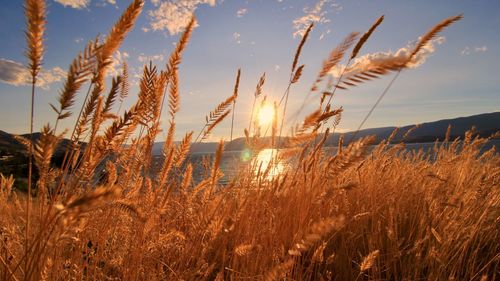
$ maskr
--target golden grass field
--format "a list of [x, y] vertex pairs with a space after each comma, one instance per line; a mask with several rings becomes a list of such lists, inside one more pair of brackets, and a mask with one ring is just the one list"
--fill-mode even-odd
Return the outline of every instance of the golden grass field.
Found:
[[[39, 174], [37, 181], [30, 184], [27, 199], [12, 190], [13, 179], [4, 174], [0, 180], [0, 279], [5, 280], [497, 280], [499, 274], [500, 242], [500, 159], [494, 148], [481, 154], [480, 149], [489, 140], [476, 137], [471, 130], [462, 141], [448, 139], [436, 144], [431, 153], [404, 150], [404, 143], [389, 146], [390, 138], [370, 150], [374, 137], [366, 137], [343, 147], [341, 142], [335, 155], [326, 154], [322, 148], [327, 135], [340, 122], [342, 109], [330, 107], [330, 102], [335, 92], [386, 75], [404, 71], [423, 46], [462, 16], [445, 19], [422, 36], [412, 52], [404, 59], [384, 61], [353, 73], [347, 73], [335, 84], [328, 83], [320, 92], [327, 72], [345, 57], [351, 62], [384, 17], [380, 17], [365, 34], [351, 33], [326, 59], [311, 90], [312, 94], [324, 93], [316, 111], [309, 113], [286, 140], [286, 152], [275, 155], [266, 169], [259, 169], [259, 163], [250, 162], [224, 187], [217, 182], [223, 176], [219, 166], [224, 147], [222, 140], [202, 182], [193, 182], [193, 167], [186, 160], [191, 142], [203, 140], [224, 120], [228, 121], [238, 96], [239, 70], [233, 94], [208, 114], [204, 128], [199, 134], [187, 133], [180, 143], [174, 143], [176, 114], [180, 107], [178, 67], [195, 24], [194, 16], [164, 67], [145, 65], [136, 104], [117, 117], [116, 109], [129, 93], [126, 70], [106, 88], [105, 76], [111, 57], [134, 24], [143, 4], [142, 0], [134, 0], [104, 39], [90, 42], [71, 64], [57, 103], [53, 106], [56, 116], [54, 125], [45, 125], [38, 140], [18, 138], [26, 147]], [[270, 123], [270, 143], [263, 138], [265, 129], [250, 120], [250, 126], [234, 124], [236, 130], [245, 131], [248, 147], [256, 154], [265, 147], [274, 147], [282, 133], [289, 88], [299, 81], [304, 66], [300, 64], [300, 55], [312, 25], [299, 44], [292, 62], [290, 81], [281, 103], [274, 104], [274, 117]], [[26, 0], [26, 21], [27, 56], [33, 80], [32, 95], [36, 95], [36, 78], [41, 67], [44, 49], [45, 3], [39, 0]], [[163, 151], [165, 158], [158, 173], [151, 173], [151, 148], [158, 134], [161, 114], [169, 116], [169, 128]], [[57, 143], [64, 137], [71, 139], [62, 167], [57, 168], [50, 164]], [[72, 115], [76, 115], [78, 122], [69, 131], [57, 130], [57, 122]], [[77, 93], [88, 88], [82, 111], [72, 109]], [[254, 108], [260, 106], [265, 75], [256, 86]], [[106, 166], [106, 180], [96, 181], [96, 169]], [[277, 174], [272, 174], [273, 164], [292, 163]]]

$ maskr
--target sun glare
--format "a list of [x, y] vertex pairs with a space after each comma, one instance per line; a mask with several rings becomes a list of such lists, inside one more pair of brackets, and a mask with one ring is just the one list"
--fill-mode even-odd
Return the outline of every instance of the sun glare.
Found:
[[258, 114], [258, 121], [260, 126], [265, 126], [270, 124], [273, 120], [275, 114], [274, 109], [274, 108], [271, 104], [267, 104], [263, 106], [262, 106], [259, 111]]

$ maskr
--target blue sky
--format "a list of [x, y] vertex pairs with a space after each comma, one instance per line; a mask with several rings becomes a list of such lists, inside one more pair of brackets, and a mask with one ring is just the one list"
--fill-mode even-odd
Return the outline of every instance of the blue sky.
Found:
[[[301, 104], [328, 53], [351, 31], [363, 32], [381, 15], [385, 15], [385, 19], [361, 51], [360, 56], [372, 53], [382, 55], [408, 47], [432, 26], [446, 17], [463, 13], [465, 18], [444, 31], [422, 59], [421, 66], [404, 71], [364, 127], [403, 125], [496, 111], [500, 108], [500, 54], [498, 30], [500, 26], [500, 1], [492, 0], [435, 1], [357, 0], [348, 1], [332, 0], [176, 0], [146, 0], [146, 5], [134, 29], [126, 39], [116, 55], [115, 71], [120, 72], [120, 61], [125, 59], [131, 68], [132, 85], [137, 82], [143, 64], [151, 59], [157, 65], [163, 68], [190, 12], [195, 11], [199, 25], [195, 30], [185, 53], [180, 69], [181, 109], [177, 117], [178, 138], [188, 131], [198, 132], [203, 125], [204, 117], [218, 103], [231, 94], [237, 68], [242, 68], [239, 99], [235, 119], [237, 135], [242, 135], [243, 128], [248, 122], [255, 85], [263, 71], [267, 74], [264, 92], [271, 101], [279, 99], [286, 87], [293, 56], [300, 39], [298, 23], [302, 20], [313, 20], [318, 22], [302, 52], [301, 63], [306, 65], [301, 82], [293, 87], [290, 96], [290, 113]], [[85, 43], [99, 34], [105, 35], [130, 1], [114, 0], [47, 0], [48, 9], [43, 79], [44, 83], [37, 91], [36, 106], [36, 129], [48, 122], [54, 123], [55, 115], [47, 104], [56, 102], [65, 69]], [[1, 0], [0, 15], [3, 23], [0, 29], [0, 129], [12, 133], [25, 133], [28, 129], [28, 118], [30, 87], [26, 85], [23, 67], [26, 63], [23, 53], [25, 47], [22, 0]], [[356, 128], [389, 81], [389, 77], [337, 94], [333, 105], [345, 107], [340, 129], [349, 130]], [[224, 122], [214, 133], [214, 138], [229, 136], [230, 122]], [[129, 106], [134, 103], [138, 89], [135, 85], [124, 105]], [[73, 111], [78, 111], [85, 95], [81, 92]], [[70, 128], [75, 121], [71, 118], [62, 124]]]

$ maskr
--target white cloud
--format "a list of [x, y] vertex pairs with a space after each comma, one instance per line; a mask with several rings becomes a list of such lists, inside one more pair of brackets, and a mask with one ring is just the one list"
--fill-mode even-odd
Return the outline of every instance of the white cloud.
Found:
[[331, 33], [331, 31], [329, 28], [328, 30], [324, 32], [320, 35], [319, 40], [321, 40], [327, 35]]
[[474, 49], [476, 53], [477, 52], [486, 52], [488, 50], [487, 46], [480, 46], [482, 47], [477, 47]]
[[164, 59], [164, 58], [163, 54], [160, 54], [147, 56], [143, 53], [142, 53], [138, 56], [137, 60], [142, 63], [147, 63], [145, 62], [153, 61], [154, 64], [157, 61], [163, 61]]
[[74, 41], [75, 43], [79, 44], [83, 42], [83, 38], [79, 37], [80, 38], [75, 38]]
[[189, 22], [191, 16], [195, 11], [199, 5], [203, 5], [216, 6], [216, 0], [150, 0], [154, 7], [154, 9], [148, 11], [149, 21], [152, 30], [157, 31], [162, 31], [167, 30], [171, 36], [182, 32]]
[[82, 9], [88, 7], [89, 3], [90, 5], [90, 0], [54, 0], [54, 1], [59, 3], [65, 6], [65, 7], [68, 6], [72, 8], [78, 9]]
[[[353, 64], [343, 74], [347, 75], [368, 69], [368, 68], [383, 64], [389, 61], [394, 62], [405, 62], [413, 50], [415, 44], [409, 44], [406, 46], [401, 48], [394, 52], [390, 50], [386, 52], [379, 52], [365, 55], [355, 59]], [[416, 68], [422, 65], [426, 60], [429, 55], [435, 52], [435, 45], [442, 45], [445, 41], [445, 37], [442, 36], [432, 40], [417, 53], [408, 66], [410, 68]], [[337, 78], [338, 78], [345, 67], [345, 65], [339, 65], [332, 69], [330, 74]]]
[[[27, 85], [31, 83], [31, 76], [29, 70], [25, 66], [20, 63], [10, 60], [4, 59], [0, 59], [0, 82], [16, 86], [20, 86]], [[37, 79], [37, 86], [42, 87], [40, 88], [48, 89], [50, 84], [56, 82], [61, 81], [66, 74], [64, 70], [59, 67], [55, 67], [49, 70], [47, 70], [42, 68]]]
[[294, 20], [293, 21], [293, 29], [295, 30], [293, 34], [294, 37], [303, 36], [308, 27], [311, 23], [315, 23], [324, 24], [331, 21], [326, 17], [328, 13], [329, 7], [331, 11], [332, 10], [339, 12], [342, 8], [339, 4], [333, 3], [333, 0], [319, 0], [312, 8], [308, 7], [304, 7], [303, 11], [305, 15]]
[[246, 13], [247, 15], [248, 10], [246, 8], [243, 8], [239, 9], [236, 13], [237, 17], [240, 18], [244, 16]]
[[281, 67], [279, 66], [281, 65], [274, 65], [274, 69], [275, 71], [279, 71]]
[[124, 62], [128, 57], [129, 59], [129, 53], [125, 52], [116, 51], [112, 58], [112, 62], [109, 68], [107, 69], [106, 76], [117, 76], [122, 74], [123, 61]]
[[240, 36], [241, 38], [241, 34], [237, 32], [234, 32], [233, 34], [233, 38], [237, 44], [240, 44], [241, 43]]
[[469, 55], [470, 53], [470, 47], [466, 46], [461, 52], [461, 55]]
[[473, 52], [478, 53], [483, 53], [488, 51], [488, 47], [487, 46], [483, 46], [473, 47], [466, 46], [461, 52], [461, 55], [470, 55], [472, 51]]

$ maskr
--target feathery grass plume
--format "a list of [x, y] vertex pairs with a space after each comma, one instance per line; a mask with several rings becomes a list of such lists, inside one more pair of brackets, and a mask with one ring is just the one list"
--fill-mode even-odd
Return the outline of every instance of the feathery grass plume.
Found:
[[220, 164], [222, 156], [224, 149], [224, 142], [225, 141], [221, 140], [217, 148], [212, 166], [211, 175], [210, 173], [211, 184], [210, 182], [212, 189], [213, 189], [219, 178], [222, 172], [220, 170]]
[[149, 126], [150, 123], [154, 123], [158, 114], [160, 104], [158, 98], [157, 92], [158, 82], [158, 74], [156, 66], [153, 66], [151, 61], [150, 64], [144, 66], [143, 75], [140, 82], [139, 102], [139, 106], [142, 110], [140, 115], [138, 115], [139, 121], [143, 126]]
[[416, 130], [421, 127], [421, 124], [418, 124], [412, 127], [404, 133], [404, 134], [402, 138], [404, 140], [408, 140], [408, 139], [412, 133]]
[[130, 89], [129, 76], [128, 63], [124, 60], [122, 66], [122, 71], [121, 75], [122, 79], [121, 81], [119, 98], [120, 104], [119, 108], [117, 112], [119, 113], [120, 110], [123, 103], [125, 99], [129, 94]]
[[68, 203], [64, 206], [60, 206], [59, 208], [61, 212], [65, 212], [72, 211], [76, 210], [81, 211], [85, 210], [86, 211], [95, 206], [101, 203], [105, 200], [111, 198], [117, 197], [121, 192], [119, 188], [115, 186], [112, 188], [106, 188], [101, 186], [92, 191], [86, 193], [80, 196], [70, 199]]
[[290, 258], [285, 261], [285, 262], [281, 263], [273, 268], [265, 274], [264, 275], [263, 280], [266, 281], [271, 281], [282, 280], [283, 276], [287, 273], [293, 268], [294, 264], [294, 259]]
[[368, 119], [371, 115], [374, 110], [389, 90], [394, 82], [399, 76], [402, 70], [407, 67], [412, 61], [416, 54], [431, 40], [440, 32], [446, 27], [463, 18], [462, 14], [457, 16], [451, 17], [444, 20], [436, 25], [421, 38], [412, 52], [408, 57], [404, 59], [404, 63], [399, 63], [393, 66], [391, 70], [398, 71], [394, 77], [383, 91], [375, 103], [371, 108], [360, 124], [351, 138], [352, 141], [364, 124]]
[[301, 65], [295, 72], [291, 81], [292, 84], [297, 83], [301, 76], [303, 71], [303, 69], [305, 66], [306, 65]]
[[[31, 77], [31, 96], [30, 119], [30, 144], [28, 152], [28, 195], [26, 211], [25, 244], [25, 254], [28, 255], [28, 248], [30, 228], [30, 211], [33, 167], [33, 154], [34, 144], [33, 133], [34, 115], [35, 93], [35, 89], [38, 75], [41, 68], [44, 49], [43, 38], [46, 21], [46, 9], [44, 0], [26, 0], [24, 7], [27, 24], [25, 33], [27, 46], [27, 50], [25, 54], [29, 62], [28, 67]], [[24, 271], [28, 270], [27, 258], [24, 267]]]
[[[42, 128], [40, 137], [37, 141], [34, 146], [34, 160], [39, 172], [38, 186], [42, 192], [46, 192], [46, 185], [50, 183], [50, 177], [49, 173], [51, 168], [50, 162], [51, 163], [52, 156], [56, 148], [60, 138], [56, 137], [53, 132], [49, 125], [46, 125]], [[44, 200], [43, 195], [40, 200]]]
[[314, 23], [311, 23], [307, 29], [302, 37], [301, 41], [299, 44], [295, 53], [291, 69], [291, 73], [293, 73], [294, 72], [298, 62], [302, 49], [305, 43], [306, 42], [310, 32], [314, 26]]
[[105, 144], [104, 148], [113, 150], [119, 148], [124, 140], [131, 132], [134, 129], [135, 125], [136, 116], [138, 115], [138, 111], [141, 111], [135, 106], [128, 111], [124, 112], [123, 116], [113, 122], [104, 132], [104, 138]]
[[342, 153], [335, 156], [331, 158], [327, 165], [327, 174], [331, 177], [335, 177], [339, 171], [344, 170], [348, 168], [354, 164], [359, 163], [365, 156], [368, 150], [368, 147], [375, 142], [376, 138], [375, 136], [367, 136], [353, 143], [350, 143], [346, 149], [342, 151]]
[[91, 93], [81, 117], [79, 115], [72, 139], [77, 142], [80, 138], [82, 133], [86, 131], [86, 127], [95, 108], [99, 97], [104, 90], [104, 80], [107, 69], [109, 68], [112, 62], [112, 56], [119, 47], [127, 34], [132, 28], [136, 20], [142, 9], [144, 2], [143, 0], [134, 0], [128, 7], [115, 24], [110, 31], [97, 56], [97, 68], [93, 79], [94, 87]]
[[364, 33], [358, 41], [353, 50], [350, 57], [350, 60], [354, 59], [357, 55], [362, 47], [366, 42], [377, 27], [381, 24], [384, 19], [384, 15], [382, 15], [382, 16], [378, 18], [368, 31]]
[[334, 66], [338, 64], [344, 55], [346, 51], [350, 48], [358, 36], [358, 32], [352, 32], [345, 38], [343, 42], [336, 47], [336, 48], [332, 50], [329, 56], [323, 63], [322, 69], [320, 71], [310, 91], [313, 92], [317, 90], [317, 86], [323, 79], [331, 70]]
[[44, 50], [43, 38], [45, 30], [46, 18], [46, 5], [44, 0], [26, 0], [24, 5], [25, 15], [27, 21], [25, 35], [26, 36], [27, 48], [26, 55], [29, 61], [28, 66], [31, 76], [33, 85], [35, 84], [37, 79], [38, 74], [41, 68]]
[[0, 174], [0, 195], [1, 193], [4, 197], [8, 197], [9, 196], [15, 181], [13, 176], [12, 174], [8, 177], [4, 176], [1, 172]]
[[189, 187], [190, 187], [192, 183], [192, 179], [193, 167], [191, 163], [190, 162], [187, 166], [182, 178], [181, 188], [182, 192], [186, 193]]
[[174, 166], [176, 167], [180, 167], [184, 161], [189, 152], [193, 133], [192, 131], [188, 133], [186, 133], [186, 134], [180, 143], [177, 147], [176, 152], [174, 159]]
[[170, 75], [174, 70], [177, 70], [177, 68], [181, 61], [181, 56], [191, 36], [193, 30], [196, 24], [196, 18], [193, 14], [184, 31], [179, 41], [176, 45], [175, 51], [170, 55], [169, 61], [167, 65], [167, 70], [166, 75]]
[[141, 12], [144, 4], [144, 0], [134, 0], [127, 8], [112, 28], [107, 37], [105, 42], [99, 55], [99, 62], [101, 67], [105, 64], [111, 63], [110, 59], [115, 52], [119, 47], [129, 31], [131, 30], [134, 25], [137, 18]]
[[383, 59], [379, 61], [373, 62], [366, 66], [360, 69], [353, 69], [351, 68], [346, 70], [347, 73], [344, 74], [345, 78], [336, 85], [336, 88], [343, 90], [348, 90], [349, 87], [353, 87], [371, 80], [380, 78], [381, 76], [389, 74], [393, 72], [398, 72], [407, 67], [406, 60], [407, 62], [407, 58], [391, 57], [392, 58]]
[[245, 256], [251, 253], [252, 251], [255, 247], [255, 245], [251, 244], [242, 244], [235, 247], [234, 252], [237, 256]]
[[304, 67], [304, 65], [301, 66], [295, 71], [301, 51], [306, 41], [309, 34], [313, 27], [313, 23], [312, 22], [306, 31], [299, 45], [295, 54], [290, 75], [290, 80], [286, 89], [284, 93], [279, 102], [279, 106], [284, 101], [283, 112], [281, 118], [281, 123], [280, 127], [279, 136], [281, 138], [283, 128], [285, 120], [287, 108], [291, 85], [297, 82], [301, 75]]
[[249, 123], [248, 132], [251, 132], [251, 127], [253, 120], [254, 113], [255, 107], [256, 102], [258, 97], [262, 94], [262, 89], [265, 83], [266, 74], [265, 71], [259, 79], [259, 82], [257, 83], [256, 90], [254, 94], [254, 98], [251, 111], [250, 119]]
[[95, 67], [96, 60], [96, 56], [100, 48], [99, 40], [95, 40], [88, 43], [84, 51], [75, 58], [70, 65], [64, 85], [58, 96], [59, 108], [50, 103], [51, 108], [58, 114], [54, 131], [57, 129], [58, 121], [69, 117], [73, 114], [69, 109], [74, 105], [77, 93], [83, 84], [90, 80], [91, 75]]
[[232, 95], [219, 104], [217, 106], [214, 110], [210, 112], [208, 116], [206, 116], [206, 123], [203, 128], [200, 132], [195, 140], [196, 143], [201, 135], [201, 140], [204, 140], [218, 124], [224, 120], [228, 116], [231, 111], [230, 107], [236, 97]]
[[[169, 93], [169, 111], [170, 117], [167, 141], [165, 143], [163, 149], [164, 156], [169, 152], [173, 153], [173, 148], [172, 146], [175, 133], [175, 115], [179, 109], [180, 105], [179, 85], [178, 76], [178, 66], [181, 62], [183, 52], [190, 38], [196, 23], [196, 19], [193, 13], [190, 20], [177, 44], [175, 49], [172, 53], [166, 66], [166, 71], [162, 72], [165, 77], [165, 82], [168, 86], [170, 82]], [[161, 116], [166, 95], [163, 93], [162, 99], [159, 112], [159, 116]], [[171, 155], [166, 159], [172, 159], [173, 155]]]
[[319, 221], [310, 226], [307, 233], [303, 237], [300, 241], [293, 246], [289, 251], [288, 249], [288, 254], [292, 256], [301, 256], [304, 252], [308, 251], [318, 242], [332, 231], [337, 230], [343, 227], [345, 223], [345, 218], [342, 216], [338, 218], [326, 218]]
[[[196, 19], [193, 13], [190, 20], [178, 42], [175, 49], [171, 54], [164, 73], [166, 77], [166, 82], [167, 84], [171, 82], [169, 89], [170, 89], [169, 96], [169, 112], [171, 116], [172, 122], [174, 118], [175, 114], [178, 110], [180, 105], [180, 100], [178, 87], [178, 66], [181, 62], [183, 52], [190, 38], [196, 23]], [[163, 109], [164, 100], [166, 95], [163, 95], [160, 110], [160, 116]]]
[[117, 76], [112, 79], [112, 84], [108, 95], [104, 104], [104, 109], [103, 107], [102, 114], [104, 119], [113, 118], [116, 116], [112, 114], [111, 115], [111, 110], [116, 100], [119, 96], [120, 88], [121, 83], [122, 85], [122, 80], [123, 80], [121, 76]]
[[232, 113], [231, 124], [230, 141], [232, 141], [233, 137], [233, 136], [234, 116], [235, 112], [236, 101], [238, 96], [238, 90], [240, 81], [241, 69], [238, 69], [237, 74], [236, 80], [233, 93], [233, 96], [235, 96], [235, 98], [233, 102]]
[[341, 155], [343, 151], [344, 138], [344, 134], [343, 134], [341, 135], [340, 136], [338, 140], [337, 151], [336, 155]]
[[175, 118], [175, 115], [178, 111], [180, 107], [179, 85], [178, 72], [179, 71], [175, 70], [171, 73], [170, 77], [169, 92], [169, 112], [172, 122]]
[[365, 256], [361, 264], [360, 265], [360, 273], [364, 272], [368, 270], [374, 266], [375, 262], [375, 261], [379, 255], [380, 251], [379, 250], [375, 250], [371, 252], [366, 256]]
[[430, 41], [439, 33], [445, 28], [450, 25], [462, 19], [464, 15], [456, 15], [458, 16], [453, 16], [446, 19], [437, 24], [424, 35], [421, 38], [417, 44], [408, 58], [408, 63], [410, 63], [417, 53]]

